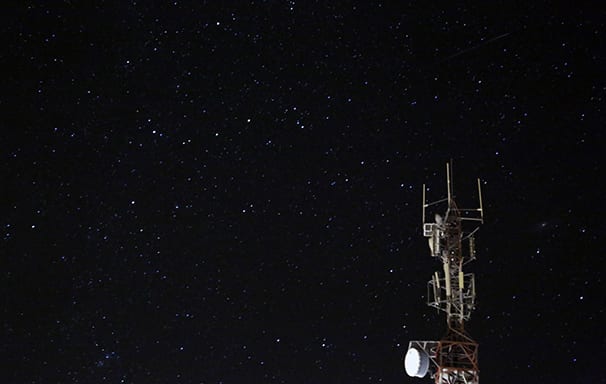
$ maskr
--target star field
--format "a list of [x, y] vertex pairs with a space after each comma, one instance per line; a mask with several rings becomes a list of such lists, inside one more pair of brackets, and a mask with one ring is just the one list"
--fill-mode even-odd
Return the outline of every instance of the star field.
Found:
[[486, 219], [477, 237], [478, 260], [468, 266], [478, 281], [478, 307], [466, 329], [480, 344], [480, 368], [483, 383], [587, 382], [604, 380], [594, 364], [604, 359], [604, 222], [601, 213], [605, 102], [605, 8], [546, 4], [395, 5], [387, 2], [126, 2], [85, 5], [66, 1], [59, 3], [30, 2], [8, 8], [2, 28], [4, 38], [1, 147], [2, 151], [2, 337], [3, 383], [360, 383], [431, 382], [407, 377], [401, 365], [409, 340], [438, 339], [446, 330], [444, 318], [425, 305], [426, 283], [440, 266], [431, 258], [421, 231], [421, 194], [425, 182], [429, 199], [439, 199], [446, 193], [444, 164], [452, 158], [458, 203], [475, 205], [475, 177], [482, 178]]

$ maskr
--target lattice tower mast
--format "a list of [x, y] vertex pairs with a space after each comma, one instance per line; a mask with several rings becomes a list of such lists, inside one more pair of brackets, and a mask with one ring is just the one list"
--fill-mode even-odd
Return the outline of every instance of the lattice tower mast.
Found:
[[[453, 185], [450, 164], [446, 164], [447, 180], [447, 197], [427, 204], [425, 193], [426, 188], [423, 184], [423, 235], [428, 238], [430, 255], [440, 260], [443, 269], [434, 273], [427, 285], [428, 305], [446, 314], [447, 332], [440, 341], [411, 341], [405, 362], [407, 373], [412, 376], [423, 377], [429, 371], [436, 384], [479, 384], [478, 345], [465, 331], [465, 322], [469, 320], [475, 306], [476, 288], [474, 273], [464, 273], [464, 266], [475, 259], [475, 235], [483, 219], [483, 211], [480, 179], [477, 179], [479, 204], [479, 208], [462, 209], [457, 206], [453, 192]], [[441, 205], [446, 205], [445, 215], [435, 214], [435, 222], [426, 222], [426, 210]], [[476, 223], [471, 231], [465, 232], [469, 225], [464, 222]], [[415, 369], [418, 364], [420, 370]]]

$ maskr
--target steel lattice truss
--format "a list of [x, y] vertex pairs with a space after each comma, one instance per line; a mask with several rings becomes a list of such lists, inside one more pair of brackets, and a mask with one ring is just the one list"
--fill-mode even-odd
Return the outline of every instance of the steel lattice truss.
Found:
[[[475, 234], [480, 227], [476, 225], [483, 222], [483, 213], [480, 183], [478, 178], [478, 195], [480, 206], [474, 209], [459, 209], [453, 196], [450, 167], [447, 163], [447, 183], [448, 193], [446, 198], [427, 204], [425, 197], [425, 184], [423, 188], [423, 232], [429, 243], [430, 255], [440, 260], [443, 270], [435, 273], [427, 284], [427, 304], [446, 314], [447, 330], [446, 334], [440, 341], [410, 341], [408, 351], [414, 350], [411, 357], [408, 352], [405, 363], [407, 372], [412, 376], [423, 377], [428, 371], [436, 384], [479, 384], [478, 345], [466, 332], [464, 326], [475, 308], [476, 286], [474, 274], [463, 272], [464, 266], [475, 259]], [[446, 205], [445, 215], [435, 214], [435, 222], [426, 222], [426, 209], [440, 205]], [[466, 232], [469, 221], [477, 226]]]

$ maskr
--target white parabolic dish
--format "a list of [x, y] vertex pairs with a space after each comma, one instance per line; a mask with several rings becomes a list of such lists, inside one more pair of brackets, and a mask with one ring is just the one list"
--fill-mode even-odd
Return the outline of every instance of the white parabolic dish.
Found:
[[405, 357], [404, 363], [406, 372], [409, 376], [414, 377], [424, 377], [428, 371], [429, 365], [429, 357], [424, 351], [417, 349], [413, 347], [409, 349]]

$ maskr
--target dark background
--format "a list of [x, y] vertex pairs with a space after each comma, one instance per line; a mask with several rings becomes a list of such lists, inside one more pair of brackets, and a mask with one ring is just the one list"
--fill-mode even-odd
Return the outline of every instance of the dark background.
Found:
[[468, 266], [478, 279], [478, 306], [467, 329], [479, 341], [481, 375], [483, 383], [606, 382], [600, 362], [606, 359], [603, 180], [606, 13], [603, 6], [558, 7], [540, 2], [412, 4], [292, 1], [217, 2], [97, 2], [95, 6], [66, 2], [29, 2], [5, 8], [2, 26], [1, 211], [2, 383], [364, 383], [431, 382], [407, 377], [401, 365], [409, 340], [441, 338], [446, 321], [425, 305], [425, 283], [440, 265], [432, 260], [421, 232], [421, 184], [427, 184], [429, 200], [445, 196], [445, 163], [453, 158], [458, 204], [469, 207], [476, 203], [475, 177], [482, 178], [486, 221], [477, 238], [478, 260]]

